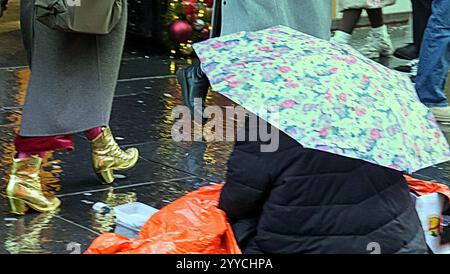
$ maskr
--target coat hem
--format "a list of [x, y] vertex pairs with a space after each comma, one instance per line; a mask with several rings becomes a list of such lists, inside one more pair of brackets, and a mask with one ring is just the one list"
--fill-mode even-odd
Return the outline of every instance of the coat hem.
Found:
[[96, 123], [95, 125], [84, 127], [80, 129], [61, 132], [55, 132], [47, 133], [49, 132], [44, 133], [38, 132], [28, 132], [26, 130], [24, 134], [21, 129], [18, 134], [18, 135], [22, 137], [50, 137], [60, 135], [70, 135], [83, 132], [93, 128], [100, 127], [108, 127], [109, 123], [105, 122], [106, 123]]

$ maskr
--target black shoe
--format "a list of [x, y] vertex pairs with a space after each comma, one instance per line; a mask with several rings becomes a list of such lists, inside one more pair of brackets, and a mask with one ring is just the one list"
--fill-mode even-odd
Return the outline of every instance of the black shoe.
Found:
[[395, 70], [408, 74], [408, 76], [414, 76], [414, 78], [417, 74], [419, 61], [418, 59], [413, 59], [415, 60], [411, 60], [408, 64], [399, 66], [394, 68], [394, 70]]
[[412, 69], [411, 66], [407, 65], [400, 65], [402, 66], [398, 66], [393, 69], [396, 70], [400, 72], [407, 73], [409, 74], [409, 72], [410, 74]]
[[404, 47], [396, 49], [394, 53], [394, 56], [401, 59], [410, 60], [416, 59], [419, 57], [419, 53], [415, 45], [413, 44], [409, 44], [405, 46]]
[[[194, 118], [199, 117], [201, 121], [196, 120], [196, 122], [205, 123], [207, 119], [203, 117], [204, 110], [205, 106], [205, 102], [210, 84], [208, 79], [206, 75], [202, 70], [199, 64], [194, 64], [182, 69], [177, 71], [177, 78], [180, 85], [181, 85], [182, 91], [183, 100], [185, 104], [190, 110]], [[199, 101], [201, 102], [201, 106], [195, 103]]]

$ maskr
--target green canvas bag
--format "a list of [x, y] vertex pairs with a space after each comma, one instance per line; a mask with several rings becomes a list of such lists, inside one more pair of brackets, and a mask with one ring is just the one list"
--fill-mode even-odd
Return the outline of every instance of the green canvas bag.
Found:
[[125, 4], [124, 0], [35, 0], [36, 19], [51, 28], [59, 31], [92, 34], [108, 34], [114, 28], [121, 18], [123, 6]]

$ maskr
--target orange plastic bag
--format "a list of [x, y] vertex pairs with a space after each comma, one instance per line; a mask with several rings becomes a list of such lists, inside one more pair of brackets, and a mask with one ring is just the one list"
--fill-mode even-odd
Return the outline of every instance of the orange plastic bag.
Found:
[[221, 190], [224, 184], [219, 184], [201, 188], [184, 196], [163, 208], [150, 218], [142, 228], [137, 238], [131, 239], [117, 234], [109, 233], [99, 236], [91, 245], [85, 254], [241, 254], [230, 225], [227, 221], [225, 213], [217, 208]]
[[424, 195], [432, 193], [439, 193], [445, 195], [450, 201], [450, 188], [447, 186], [443, 184], [425, 181], [410, 177], [405, 175], [406, 176], [404, 176], [411, 190], [415, 192], [420, 195]]

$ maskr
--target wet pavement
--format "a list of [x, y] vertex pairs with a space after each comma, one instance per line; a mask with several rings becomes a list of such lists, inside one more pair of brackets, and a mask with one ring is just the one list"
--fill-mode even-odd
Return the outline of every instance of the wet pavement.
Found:
[[[228, 142], [207, 143], [203, 142], [174, 142], [171, 137], [171, 128], [174, 120], [171, 116], [173, 107], [181, 104], [181, 93], [173, 74], [179, 68], [193, 61], [185, 58], [171, 58], [162, 50], [154, 50], [147, 41], [129, 37], [125, 50], [110, 125], [118, 143], [123, 147], [137, 147], [142, 154], [137, 166], [131, 171], [119, 174], [115, 184], [107, 186], [101, 184], [91, 168], [89, 144], [83, 135], [75, 135], [76, 150], [71, 153], [59, 152], [49, 154], [44, 161], [44, 169], [41, 175], [48, 190], [57, 192], [63, 203], [59, 210], [50, 214], [30, 214], [24, 217], [9, 215], [4, 193], [9, 168], [14, 150], [12, 141], [20, 123], [21, 109], [25, 95], [29, 72], [18, 29], [15, 1], [13, 1], [8, 16], [0, 21], [0, 169], [1, 190], [0, 209], [0, 253], [67, 253], [76, 252], [78, 244], [83, 252], [97, 235], [114, 230], [114, 216], [110, 213], [105, 215], [97, 213], [91, 209], [94, 202], [103, 202], [112, 206], [137, 201], [160, 208], [188, 192], [208, 184], [222, 182], [225, 176], [227, 160], [232, 149], [232, 143]], [[450, 164], [446, 163], [420, 172], [416, 175], [421, 178], [450, 184]], [[409, 35], [406, 26], [393, 26], [391, 30], [395, 44], [399, 46], [409, 41]], [[224, 105], [233, 105], [230, 101], [217, 94], [212, 94], [208, 100], [209, 104]], [[357, 48], [360, 44], [368, 31], [363, 29], [356, 32], [354, 43]], [[394, 58], [386, 58], [379, 61], [391, 67], [405, 62]]]

